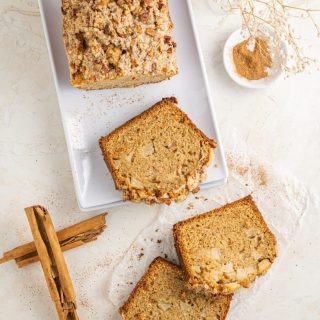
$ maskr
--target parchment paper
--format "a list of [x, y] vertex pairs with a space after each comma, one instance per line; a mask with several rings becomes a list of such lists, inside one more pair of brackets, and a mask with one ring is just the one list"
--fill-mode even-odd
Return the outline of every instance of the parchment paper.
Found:
[[155, 222], [143, 230], [137, 237], [121, 261], [115, 268], [110, 280], [108, 289], [109, 299], [117, 308], [124, 302], [153, 259], [159, 255], [177, 263], [178, 261], [173, 242], [172, 227], [176, 222], [221, 206], [227, 203], [251, 194], [263, 215], [267, 223], [274, 233], [277, 239], [279, 248], [279, 256], [267, 275], [259, 278], [247, 289], [241, 289], [234, 296], [228, 318], [229, 320], [244, 319], [247, 310], [254, 301], [254, 297], [258, 291], [277, 269], [277, 265], [281, 262], [281, 258], [298, 228], [302, 218], [309, 205], [312, 195], [306, 188], [293, 177], [274, 168], [269, 164], [261, 159], [257, 159], [253, 153], [248, 151], [245, 143], [239, 143], [236, 137], [229, 137], [229, 143], [226, 143], [228, 151], [226, 156], [230, 174], [227, 184], [217, 188], [198, 192], [200, 193], [192, 195], [184, 202], [162, 207]]

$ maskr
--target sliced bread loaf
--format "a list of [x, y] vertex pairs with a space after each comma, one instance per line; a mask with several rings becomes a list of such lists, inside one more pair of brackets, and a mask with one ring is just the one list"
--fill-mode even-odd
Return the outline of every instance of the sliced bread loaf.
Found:
[[216, 294], [231, 294], [241, 287], [248, 287], [254, 281], [256, 277], [265, 273], [270, 268], [276, 257], [276, 239], [266, 224], [252, 198], [250, 196], [226, 205], [220, 208], [178, 223], [174, 227], [175, 245], [186, 273], [189, 285], [193, 288]]
[[123, 191], [124, 200], [131, 200], [137, 202], [143, 201], [147, 203], [163, 203], [170, 204], [172, 200], [177, 201], [185, 199], [189, 192], [197, 192], [199, 188], [199, 183], [206, 178], [206, 170], [213, 157], [213, 150], [216, 146], [215, 141], [208, 138], [195, 126], [185, 113], [178, 109], [176, 98], [165, 98], [141, 114], [126, 123], [106, 136], [100, 139], [100, 146], [106, 163], [112, 175], [116, 188]]
[[204, 319], [217, 320], [224, 320], [228, 311], [231, 299], [231, 296], [222, 296], [215, 299], [201, 294], [197, 294], [189, 290], [185, 281], [182, 270], [177, 266], [161, 258], [156, 258], [151, 264], [146, 273], [138, 283], [136, 287], [119, 311], [124, 320], [134, 320], [138, 319], [149, 320], [177, 320], [181, 319], [186, 320], [200, 320]]

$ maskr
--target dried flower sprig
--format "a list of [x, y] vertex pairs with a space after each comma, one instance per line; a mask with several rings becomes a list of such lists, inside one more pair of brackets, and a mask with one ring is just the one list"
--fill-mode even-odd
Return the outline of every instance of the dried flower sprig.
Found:
[[320, 37], [320, 9], [314, 9], [303, 7], [299, 7], [285, 3], [285, 0], [227, 0], [228, 5], [223, 8], [231, 11], [235, 10], [239, 11], [242, 18], [243, 28], [243, 32], [254, 38], [263, 36], [268, 39], [271, 49], [278, 58], [280, 67], [287, 73], [298, 73], [304, 71], [308, 65], [315, 61], [304, 54], [302, 45], [299, 37], [293, 28], [291, 23], [291, 19], [296, 18], [301, 18], [308, 19], [313, 26], [317, 37]]

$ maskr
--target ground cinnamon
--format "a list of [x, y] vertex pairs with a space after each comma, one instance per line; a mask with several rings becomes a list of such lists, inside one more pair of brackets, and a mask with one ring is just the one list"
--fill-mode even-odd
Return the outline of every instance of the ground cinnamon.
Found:
[[[239, 75], [248, 79], [249, 80], [257, 80], [268, 76], [268, 68], [272, 68], [272, 60], [267, 42], [264, 38], [256, 38], [254, 39], [250, 38], [243, 41], [237, 45], [233, 49], [233, 59], [236, 71]], [[250, 45], [251, 47], [253, 43], [253, 48], [251, 51]]]

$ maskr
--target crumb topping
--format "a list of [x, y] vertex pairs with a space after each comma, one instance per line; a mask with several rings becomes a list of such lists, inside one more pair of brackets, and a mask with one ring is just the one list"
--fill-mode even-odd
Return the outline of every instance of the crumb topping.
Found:
[[62, 0], [63, 26], [63, 34], [70, 67], [71, 78], [75, 83], [83, 81], [99, 81], [116, 79], [120, 77], [135, 77], [141, 75], [155, 75], [164, 74], [173, 75], [177, 73], [175, 54], [176, 45], [172, 38], [173, 25], [168, 10], [167, 0]]

